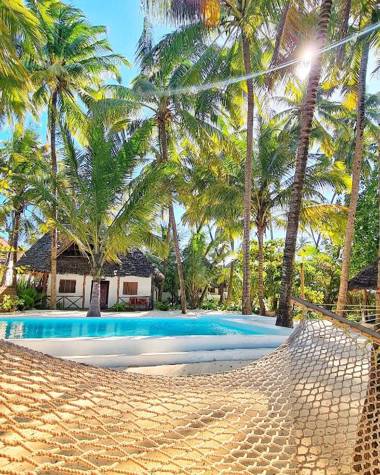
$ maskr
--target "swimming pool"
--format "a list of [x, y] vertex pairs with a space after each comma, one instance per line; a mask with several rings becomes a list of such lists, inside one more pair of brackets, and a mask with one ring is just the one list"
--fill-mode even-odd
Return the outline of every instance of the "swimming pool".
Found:
[[19, 345], [57, 357], [83, 363], [106, 367], [143, 366], [229, 360], [254, 360], [266, 354], [285, 342], [292, 330], [275, 326], [275, 319], [268, 317], [232, 315], [214, 315], [155, 317], [116, 316], [108, 315], [100, 318], [68, 317], [41, 317], [36, 316], [12, 317], [0, 315], [0, 338]]
[[75, 338], [82, 337], [103, 338], [127, 336], [135, 337], [140, 336], [158, 337], [173, 336], [206, 335], [251, 335], [280, 334], [280, 328], [254, 325], [248, 317], [227, 317], [214, 316], [166, 318], [162, 317], [106, 317], [102, 318], [30, 317], [19, 318], [13, 317], [4, 318], [0, 317], [0, 338], [11, 339], [31, 338], [35, 339], [56, 338]]

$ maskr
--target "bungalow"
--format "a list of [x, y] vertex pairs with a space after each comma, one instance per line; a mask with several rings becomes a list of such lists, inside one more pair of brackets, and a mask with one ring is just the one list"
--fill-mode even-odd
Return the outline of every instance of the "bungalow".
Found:
[[[119, 263], [107, 262], [104, 266], [100, 292], [101, 308], [106, 309], [118, 303], [134, 309], [151, 309], [157, 292], [156, 285], [163, 277], [152, 265], [144, 254], [137, 248], [128, 253], [119, 257]], [[58, 242], [57, 265], [57, 307], [67, 309], [84, 309], [89, 307], [93, 284], [88, 260], [75, 243], [60, 238]], [[50, 234], [46, 234], [41, 238], [17, 261], [17, 266], [34, 281], [37, 287], [43, 291], [49, 298], [51, 285], [50, 270], [50, 249], [51, 239]]]

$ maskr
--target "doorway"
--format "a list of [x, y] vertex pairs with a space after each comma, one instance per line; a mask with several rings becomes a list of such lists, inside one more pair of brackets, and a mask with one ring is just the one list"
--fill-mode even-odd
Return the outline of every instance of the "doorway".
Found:
[[[108, 308], [109, 285], [111, 283], [108, 281], [101, 281], [100, 286], [100, 308], [103, 309]], [[92, 296], [93, 284], [93, 280], [92, 282], [91, 289], [91, 298]]]

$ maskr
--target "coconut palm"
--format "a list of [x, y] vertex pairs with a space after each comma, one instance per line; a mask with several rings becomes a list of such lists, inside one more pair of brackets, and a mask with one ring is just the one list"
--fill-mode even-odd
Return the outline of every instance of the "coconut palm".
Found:
[[[358, 200], [364, 144], [364, 131], [366, 123], [366, 113], [365, 109], [366, 103], [366, 81], [371, 37], [366, 37], [361, 41], [360, 56], [360, 64], [356, 84], [357, 89], [356, 94], [356, 121], [355, 140], [354, 157], [352, 167], [352, 185], [347, 223], [345, 233], [342, 261], [342, 267], [338, 297], [336, 310], [337, 314], [343, 316], [346, 303], [351, 255], [355, 222], [356, 209]], [[376, 19], [376, 13], [372, 14], [371, 22]]]
[[3, 200], [0, 216], [1, 221], [9, 221], [9, 241], [10, 247], [7, 258], [7, 271], [5, 277], [5, 284], [9, 286], [16, 287], [17, 277], [15, 265], [19, 251], [20, 234], [26, 234], [31, 225], [31, 221], [26, 215], [26, 211], [36, 197], [30, 182], [30, 176], [37, 176], [46, 171], [46, 163], [44, 159], [42, 148], [38, 141], [36, 134], [31, 130], [27, 129], [23, 131], [16, 129], [10, 139], [6, 141], [0, 151], [0, 180]]
[[[188, 84], [193, 74], [190, 58], [194, 51], [194, 43], [188, 41], [189, 34], [196, 41], [201, 42], [197, 36], [197, 32], [201, 35], [202, 27], [196, 25], [189, 27], [184, 31], [180, 30], [168, 35], [156, 45], [153, 44], [149, 22], [145, 21], [143, 32], [139, 41], [137, 58], [140, 64], [142, 72], [133, 82], [131, 89], [120, 86], [111, 86], [107, 88], [112, 94], [115, 100], [123, 100], [130, 106], [139, 105], [143, 110], [148, 111], [144, 118], [136, 121], [135, 127], [144, 127], [151, 130], [152, 151], [156, 155], [158, 162], [167, 163], [176, 155], [177, 151], [176, 143], [186, 136], [198, 142], [206, 143], [213, 136], [220, 134], [219, 130], [208, 121], [199, 117], [195, 117], [195, 108], [194, 99], [190, 96], [179, 96], [169, 92]], [[176, 221], [174, 211], [175, 179], [178, 174], [173, 174], [173, 180], [168, 184], [169, 200], [168, 204], [169, 222], [176, 257], [182, 313], [186, 313], [186, 293], [183, 267]]]
[[[112, 77], [119, 78], [118, 65], [126, 60], [119, 55], [113, 53], [110, 45], [104, 37], [106, 27], [90, 25], [80, 10], [58, 2], [32, 2], [34, 15], [38, 18], [43, 37], [42, 46], [38, 54], [30, 57], [28, 67], [32, 74], [32, 80], [36, 88], [33, 97], [33, 102], [38, 106], [48, 106], [48, 124], [50, 136], [51, 170], [53, 178], [53, 183], [58, 170], [56, 141], [58, 119], [62, 121], [66, 121], [71, 130], [80, 130], [83, 116], [79, 101], [89, 102], [92, 93], [101, 85], [105, 74]], [[51, 307], [56, 308], [56, 268], [57, 246], [57, 230], [53, 228], [51, 243]], [[46, 21], [46, 11], [50, 16], [50, 20]]]
[[2, 0], [0, 3], [0, 41], [1, 45], [0, 56], [0, 118], [6, 117], [10, 119], [13, 114], [22, 115], [28, 102], [28, 93], [31, 89], [31, 83], [29, 77], [28, 72], [23, 63], [25, 53], [32, 54], [36, 54], [36, 48], [39, 43], [40, 35], [38, 20], [32, 11], [26, 6], [22, 0]]
[[[296, 167], [288, 216], [288, 221], [285, 242], [279, 312], [276, 325], [290, 327], [292, 326], [291, 307], [290, 303], [293, 275], [293, 267], [296, 248], [297, 237], [306, 167], [308, 158], [310, 135], [316, 102], [316, 98], [321, 74], [321, 58], [319, 54], [314, 60], [310, 71], [306, 93], [300, 115], [299, 120], [299, 137], [296, 158]], [[319, 15], [316, 43], [318, 48], [323, 47], [326, 41], [326, 35], [331, 13], [332, 0], [322, 0]]]
[[162, 169], [156, 165], [147, 165], [137, 178], [133, 178], [137, 166], [141, 166], [140, 155], [143, 151], [140, 144], [145, 142], [138, 130], [125, 141], [115, 125], [115, 117], [112, 111], [105, 113], [104, 108], [100, 113], [97, 109], [89, 113], [84, 133], [87, 144], [83, 149], [76, 149], [67, 129], [65, 133], [65, 144], [63, 154], [63, 176], [58, 175], [58, 187], [44, 186], [37, 182], [43, 201], [53, 203], [53, 208], [59, 209], [59, 220], [56, 224], [60, 232], [73, 241], [88, 259], [93, 280], [93, 291], [87, 316], [100, 316], [100, 283], [104, 264], [108, 261], [118, 262], [118, 255], [137, 247], [159, 245], [159, 240], [153, 232], [155, 214], [159, 209], [160, 203], [157, 197]]

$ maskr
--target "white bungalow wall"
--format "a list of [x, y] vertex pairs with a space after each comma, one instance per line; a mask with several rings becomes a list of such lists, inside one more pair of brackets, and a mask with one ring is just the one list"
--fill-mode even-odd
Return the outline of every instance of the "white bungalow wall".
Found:
[[[84, 276], [75, 274], [57, 274], [57, 297], [66, 296], [82, 296], [83, 290], [83, 282]], [[120, 276], [119, 293], [119, 297], [125, 297], [129, 296], [123, 294], [123, 282], [138, 282], [137, 296], [150, 296], [151, 292], [152, 278], [150, 277], [124, 276], [126, 277]], [[111, 282], [109, 283], [108, 308], [117, 303], [117, 291], [118, 277], [105, 277], [103, 280]], [[59, 293], [59, 285], [60, 279], [73, 280], [77, 281], [76, 282], [75, 294]], [[92, 280], [91, 276], [87, 275], [85, 285], [85, 308], [89, 307], [91, 292], [91, 286]], [[50, 295], [51, 280], [49, 275], [48, 284], [48, 295]]]

